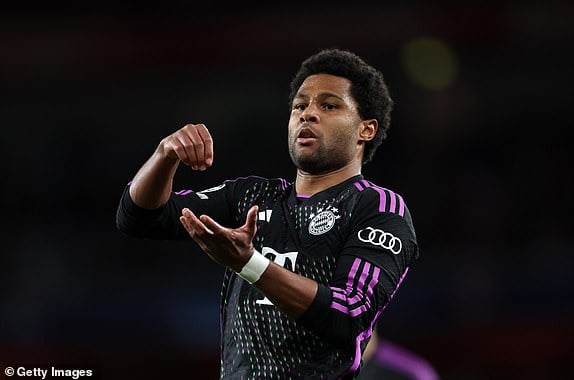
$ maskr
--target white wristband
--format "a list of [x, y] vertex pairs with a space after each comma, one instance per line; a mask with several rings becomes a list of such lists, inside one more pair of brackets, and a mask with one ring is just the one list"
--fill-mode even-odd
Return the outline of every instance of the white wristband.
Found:
[[256, 250], [254, 250], [253, 254], [249, 260], [238, 274], [242, 278], [251, 284], [252, 284], [258, 281], [263, 273], [267, 268], [270, 262], [271, 261]]

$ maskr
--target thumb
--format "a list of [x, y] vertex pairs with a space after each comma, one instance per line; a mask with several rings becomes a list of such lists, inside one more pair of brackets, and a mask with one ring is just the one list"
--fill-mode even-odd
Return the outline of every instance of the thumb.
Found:
[[258, 206], [254, 204], [249, 210], [246, 217], [246, 221], [242, 228], [246, 230], [252, 238], [254, 237], [257, 229], [256, 223], [257, 221]]

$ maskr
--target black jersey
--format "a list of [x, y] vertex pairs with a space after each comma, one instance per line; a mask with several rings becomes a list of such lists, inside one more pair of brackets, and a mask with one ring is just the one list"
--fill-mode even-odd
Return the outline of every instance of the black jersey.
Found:
[[247, 212], [254, 204], [259, 207], [256, 235], [253, 242], [255, 248], [275, 263], [319, 283], [319, 289], [312, 304], [298, 320], [293, 321], [280, 311], [257, 289], [228, 269], [222, 287], [221, 308], [222, 338], [221, 378], [254, 379], [330, 379], [355, 377], [359, 370], [362, 353], [372, 333], [373, 326], [393, 296], [418, 254], [416, 238], [410, 214], [402, 197], [393, 191], [379, 187], [359, 175], [310, 197], [295, 193], [294, 185], [285, 180], [250, 177], [227, 181], [220, 186], [198, 192], [184, 190], [173, 193], [167, 204], [158, 210], [144, 210], [133, 204], [126, 189], [118, 211], [118, 228], [136, 236], [165, 239], [190, 238], [178, 220], [184, 206], [198, 215], [206, 214], [226, 227], [240, 227], [245, 221]]

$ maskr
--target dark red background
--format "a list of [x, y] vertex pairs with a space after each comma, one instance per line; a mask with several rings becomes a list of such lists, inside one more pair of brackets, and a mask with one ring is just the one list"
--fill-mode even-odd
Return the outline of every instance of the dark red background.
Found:
[[[0, 13], [0, 75], [2, 252], [0, 256], [0, 361], [1, 365], [82, 363], [98, 367], [104, 378], [195, 378], [218, 378], [218, 300], [222, 271], [191, 244], [138, 241], [115, 231], [115, 208], [124, 186], [162, 138], [188, 122], [204, 122], [211, 129], [216, 145], [216, 165], [204, 174], [180, 170], [176, 186], [202, 189], [240, 175], [280, 176], [292, 180], [294, 173], [286, 148], [288, 85], [300, 62], [321, 47], [338, 47], [352, 50], [383, 71], [396, 103], [390, 135], [364, 173], [375, 182], [402, 193], [412, 212], [421, 248], [421, 258], [381, 321], [385, 336], [430, 360], [444, 379], [566, 379], [573, 370], [573, 312], [572, 163], [570, 152], [572, 136], [573, 24], [568, 19], [574, 9], [567, 1], [543, 5], [510, 3], [489, 6], [472, 3], [440, 8], [415, 2], [321, 2], [255, 6], [169, 1], [123, 5], [107, 1], [88, 4], [30, 4], [14, 6]], [[401, 61], [401, 51], [410, 40], [423, 36], [439, 38], [454, 51], [460, 70], [451, 86], [440, 90], [426, 89], [409, 80]]]

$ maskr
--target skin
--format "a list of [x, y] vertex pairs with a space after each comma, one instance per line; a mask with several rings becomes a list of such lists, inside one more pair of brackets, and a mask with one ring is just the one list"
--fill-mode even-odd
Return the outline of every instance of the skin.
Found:
[[[316, 74], [308, 77], [302, 84], [293, 102], [288, 131], [288, 142], [290, 154], [297, 169], [295, 188], [298, 193], [312, 195], [333, 186], [361, 173], [361, 165], [365, 142], [374, 137], [378, 127], [376, 119], [362, 120], [357, 111], [357, 105], [350, 93], [351, 83], [348, 79], [326, 74]], [[212, 166], [214, 154], [212, 137], [204, 124], [189, 124], [162, 140], [153, 154], [137, 173], [130, 186], [130, 196], [136, 204], [143, 208], [154, 209], [166, 203], [170, 197], [174, 176], [181, 162], [195, 170], [205, 170]], [[254, 205], [248, 212], [244, 225], [235, 229], [222, 226], [207, 215], [196, 216], [190, 209], [183, 209], [180, 221], [189, 234], [213, 261], [239, 272], [251, 257], [254, 251], [252, 241], [255, 235], [258, 207]], [[253, 284], [273, 302], [276, 307], [293, 319], [297, 319], [311, 305], [319, 285], [314, 281], [299, 275], [271, 262], [258, 281]], [[316, 138], [301, 138], [301, 130], [312, 133]]]
[[369, 361], [372, 358], [376, 351], [379, 343], [379, 339], [378, 334], [375, 329], [374, 329], [370, 339], [363, 353], [362, 358], [365, 362]]
[[[312, 195], [344, 181], [361, 173], [364, 143], [374, 137], [378, 127], [377, 121], [373, 119], [363, 120], [359, 116], [356, 103], [351, 94], [351, 82], [346, 78], [325, 74], [317, 74], [310, 76], [303, 82], [293, 100], [291, 114], [289, 122], [289, 136], [288, 141], [290, 155], [297, 169], [297, 173], [295, 185], [297, 193]], [[317, 136], [317, 140], [309, 143], [298, 142], [297, 137], [303, 128], [309, 129]], [[309, 162], [322, 163], [313, 165]]]

